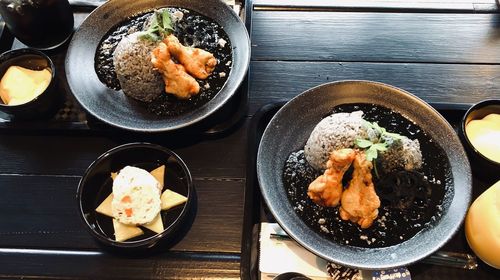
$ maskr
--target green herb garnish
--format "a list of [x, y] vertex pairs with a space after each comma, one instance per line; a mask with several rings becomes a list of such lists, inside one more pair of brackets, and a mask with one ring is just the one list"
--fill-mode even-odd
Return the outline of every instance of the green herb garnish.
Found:
[[368, 161], [373, 161], [376, 176], [378, 177], [378, 173], [376, 167], [375, 159], [377, 159], [379, 152], [387, 151], [388, 147], [395, 141], [403, 139], [405, 137], [399, 134], [387, 132], [385, 128], [381, 127], [375, 122], [372, 123], [364, 120], [364, 125], [374, 130], [379, 137], [373, 141], [365, 139], [359, 138], [355, 140], [356, 146], [362, 149], [365, 149], [365, 156]]
[[149, 40], [154, 41], [160, 41], [165, 37], [169, 35], [174, 31], [170, 14], [166, 8], [161, 11], [155, 11], [149, 28], [140, 35], [140, 38]]

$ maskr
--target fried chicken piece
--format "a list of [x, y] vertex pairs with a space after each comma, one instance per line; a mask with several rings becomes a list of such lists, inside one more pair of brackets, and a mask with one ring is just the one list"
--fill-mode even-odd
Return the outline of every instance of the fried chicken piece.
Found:
[[151, 54], [151, 61], [154, 67], [161, 72], [165, 83], [165, 91], [175, 95], [181, 99], [189, 99], [190, 97], [199, 93], [200, 87], [197, 81], [185, 71], [185, 69], [182, 65], [174, 63], [171, 58], [171, 56], [167, 46], [165, 43], [160, 43], [158, 47], [153, 50]]
[[375, 191], [371, 173], [373, 167], [372, 162], [366, 160], [365, 152], [357, 152], [353, 165], [354, 167], [353, 175], [348, 187], [342, 194], [340, 211], [340, 217], [344, 220], [349, 220], [357, 223], [363, 228], [369, 228], [378, 215], [378, 209], [380, 206], [380, 200]]
[[343, 175], [349, 168], [356, 155], [355, 151], [351, 149], [341, 149], [331, 153], [328, 161], [327, 162], [327, 168], [324, 173], [324, 174], [315, 179], [308, 187], [308, 195], [316, 204], [329, 207], [333, 207], [338, 205], [343, 191], [342, 180]]
[[185, 68], [187, 72], [196, 78], [201, 79], [205, 79], [212, 73], [215, 68], [217, 61], [213, 54], [204, 50], [197, 48], [186, 47], [181, 44], [177, 38], [173, 35], [169, 35], [164, 40], [168, 47], [168, 49], [174, 58], [178, 60]]

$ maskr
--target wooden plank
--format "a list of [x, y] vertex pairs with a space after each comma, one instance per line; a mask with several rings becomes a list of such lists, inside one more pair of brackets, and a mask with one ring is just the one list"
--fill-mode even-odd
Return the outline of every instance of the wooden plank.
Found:
[[201, 178], [209, 177], [238, 178], [244, 178], [245, 152], [240, 146], [246, 135], [246, 127], [241, 126], [232, 134], [206, 138], [190, 135], [179, 136], [171, 135], [129, 135], [125, 133], [115, 136], [106, 137], [77, 135], [51, 135], [21, 134], [5, 134], [0, 136], [0, 174], [32, 174], [55, 175], [74, 175], [81, 176], [89, 165], [101, 154], [114, 147], [125, 143], [142, 141], [156, 143], [173, 150], [185, 161], [194, 177]]
[[336, 61], [391, 62], [471, 63], [500, 64], [500, 17], [494, 14], [453, 14], [437, 13], [433, 14], [403, 13], [363, 13], [341, 12], [277, 12], [255, 11], [252, 16], [252, 60]]
[[189, 232], [180, 243], [174, 246], [173, 250], [190, 251], [202, 251], [239, 253], [241, 250], [241, 242], [243, 218], [244, 186], [244, 180], [208, 180], [195, 180], [195, 186], [197, 191], [198, 203], [198, 207], [195, 220]]
[[239, 256], [229, 255], [212, 256], [210, 255], [167, 253], [141, 257], [122, 257], [93, 251], [85, 252], [11, 250], [0, 249], [0, 279], [7, 279], [175, 279], [201, 279], [214, 278], [235, 279], [239, 278]]
[[411, 0], [407, 1], [403, 0], [254, 0], [253, 3], [254, 10], [263, 10], [274, 11], [278, 10], [287, 11], [307, 10], [312, 11], [326, 11], [330, 10], [345, 11], [387, 11], [410, 12], [458, 12], [462, 13], [483, 12], [494, 12], [499, 9], [495, 0]]
[[467, 2], [458, 3], [420, 2], [381, 1], [325, 1], [314, 1], [310, 3], [301, 1], [288, 2], [285, 0], [273, 2], [265, 1], [257, 1], [254, 5], [254, 10], [259, 11], [390, 11], [407, 12], [411, 11], [415, 12], [422, 11], [428, 12], [430, 11], [467, 12], [474, 12], [474, 7], [473, 3]]
[[[353, 4], [366, 2], [363, 0], [253, 0], [252, 3], [254, 6], [259, 5], [288, 5], [293, 7], [298, 6], [330, 6], [339, 4], [344, 3], [349, 3]], [[382, 6], [385, 4], [406, 2], [405, 3], [412, 5], [423, 3], [451, 3], [449, 4], [458, 3], [469, 3], [473, 4], [475, 3], [496, 4], [495, 0], [371, 0], [370, 2], [378, 4]]]
[[275, 62], [253, 61], [251, 65], [250, 92], [250, 114], [254, 113], [257, 109], [269, 102], [285, 99], [289, 99], [312, 87], [325, 83], [339, 80], [352, 79], [371, 80], [390, 84], [406, 90], [429, 102], [460, 103], [466, 106], [490, 98], [500, 98], [500, 65], [466, 65], [432, 64], [368, 63], [290, 62]]
[[[0, 248], [16, 248], [51, 249], [64, 248], [68, 250], [78, 250], [83, 249], [100, 250], [85, 228], [79, 216], [75, 198], [79, 177], [29, 176], [19, 176], [1, 175], [0, 180], [0, 193], [2, 193], [2, 202], [0, 206]], [[195, 180], [194, 184], [197, 192], [197, 202], [196, 215], [192, 224], [181, 241], [172, 247], [172, 251], [189, 251], [239, 253], [241, 245], [241, 228], [243, 216], [243, 199], [244, 180]]]

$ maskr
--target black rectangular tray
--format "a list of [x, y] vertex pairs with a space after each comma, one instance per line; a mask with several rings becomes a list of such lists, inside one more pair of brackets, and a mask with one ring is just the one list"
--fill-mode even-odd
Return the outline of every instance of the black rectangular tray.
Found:
[[[263, 133], [267, 125], [276, 112], [284, 105], [286, 101], [282, 101], [264, 105], [252, 118], [248, 131], [248, 144], [244, 214], [241, 255], [240, 275], [242, 279], [260, 279], [259, 264], [259, 243], [260, 223], [265, 222], [276, 222], [261, 198], [260, 189], [257, 178], [256, 167], [257, 150]], [[479, 266], [477, 270], [467, 270], [427, 264], [421, 262], [407, 266], [413, 279], [500, 279], [500, 270], [496, 270], [482, 262], [478, 258]], [[461, 120], [467, 108], [461, 105], [445, 104], [430, 104], [435, 108], [446, 118], [456, 131]], [[466, 242], [463, 224], [460, 229], [448, 243], [441, 250], [447, 251], [473, 254]], [[492, 183], [490, 179], [479, 178], [473, 174], [473, 200]]]

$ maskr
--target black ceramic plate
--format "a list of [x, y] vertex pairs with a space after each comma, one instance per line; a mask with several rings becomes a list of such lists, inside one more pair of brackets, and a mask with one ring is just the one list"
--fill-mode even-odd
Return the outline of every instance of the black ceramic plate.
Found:
[[[193, 0], [189, 1], [175, 0], [161, 0], [129, 1], [125, 6], [122, 0], [110, 0], [99, 7], [91, 13], [76, 31], [69, 46], [66, 61], [66, 75], [71, 91], [83, 108], [98, 119], [113, 126], [129, 130], [143, 132], [159, 132], [170, 131], [188, 126], [198, 122], [215, 112], [231, 98], [245, 77], [248, 68], [250, 57], [250, 41], [244, 25], [234, 11], [221, 1], [213, 1]], [[222, 27], [229, 37], [232, 48], [232, 68], [226, 83], [214, 98], [199, 108], [175, 117], [159, 117], [148, 111], [144, 105], [105, 86], [99, 79], [94, 68], [94, 57], [99, 43], [109, 30], [126, 19], [162, 7], [180, 7], [195, 11], [214, 20]]]
[[[290, 236], [307, 249], [319, 256], [336, 263], [347, 266], [364, 269], [382, 269], [403, 266], [421, 259], [435, 251], [447, 242], [458, 229], [463, 220], [470, 201], [471, 193], [471, 175], [470, 166], [463, 148], [454, 130], [442, 116], [428, 104], [409, 93], [400, 89], [380, 83], [365, 81], [342, 81], [322, 85], [311, 89], [297, 96], [280, 109], [267, 126], [260, 143], [257, 159], [257, 171], [260, 188], [265, 201], [277, 221]], [[389, 247], [375, 248], [366, 248], [343, 245], [326, 238], [306, 225], [294, 211], [294, 206], [288, 201], [282, 178], [284, 164], [290, 153], [302, 149], [315, 125], [324, 117], [330, 114], [335, 105], [363, 103], [380, 105], [398, 112], [418, 125], [443, 149], [449, 161], [454, 184], [445, 195], [443, 203], [443, 214], [437, 222], [421, 231], [407, 241]]]
[[[175, 234], [187, 217], [193, 199], [194, 191], [191, 175], [184, 162], [173, 152], [163, 147], [147, 143], [130, 143], [113, 148], [102, 155], [91, 164], [83, 176], [78, 186], [77, 197], [79, 212], [84, 223], [93, 237], [103, 245], [117, 250], [141, 250], [154, 247], [158, 244], [176, 239]], [[100, 204], [112, 191], [112, 180], [110, 176], [111, 172], [117, 172], [128, 165], [141, 168], [150, 171], [165, 164], [164, 190], [169, 189], [187, 197], [188, 201], [184, 204], [165, 211], [161, 211], [162, 220], [164, 225], [164, 231], [158, 234], [143, 228], [144, 234], [123, 242], [116, 242], [114, 236], [114, 231], [111, 218], [94, 211]]]

